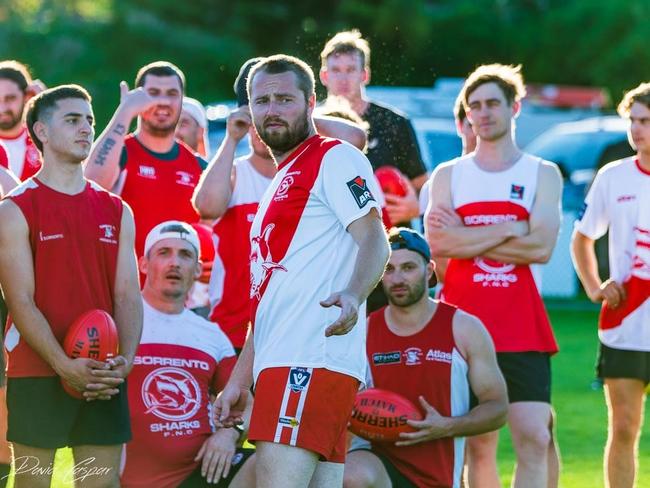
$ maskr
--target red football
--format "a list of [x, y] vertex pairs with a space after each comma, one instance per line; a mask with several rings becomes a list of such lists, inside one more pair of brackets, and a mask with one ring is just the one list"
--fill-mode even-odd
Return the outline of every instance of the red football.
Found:
[[356, 397], [349, 428], [355, 434], [365, 439], [376, 442], [394, 442], [400, 439], [399, 434], [403, 432], [412, 432], [416, 430], [407, 424], [407, 420], [422, 420], [422, 415], [418, 408], [410, 401], [397, 393], [381, 389], [371, 388], [359, 392]]
[[410, 183], [408, 179], [403, 173], [393, 166], [386, 165], [375, 170], [374, 174], [382, 190], [386, 194], [390, 194], [404, 197], [408, 191], [408, 186]]
[[[112, 317], [105, 310], [95, 309], [82, 314], [70, 327], [65, 338], [63, 346], [65, 353], [72, 358], [88, 358], [103, 361], [117, 355], [119, 343], [117, 329]], [[76, 398], [83, 398], [81, 393], [63, 382], [63, 386], [67, 393]]]

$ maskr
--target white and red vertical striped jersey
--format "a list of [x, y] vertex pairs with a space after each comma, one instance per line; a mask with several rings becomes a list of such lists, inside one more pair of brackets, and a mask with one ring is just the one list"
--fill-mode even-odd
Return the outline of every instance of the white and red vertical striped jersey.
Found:
[[227, 211], [214, 223], [213, 236], [216, 252], [209, 287], [210, 303], [211, 307], [210, 320], [217, 322], [236, 348], [243, 348], [250, 319], [250, 270], [249, 266], [250, 252], [250, 229], [261, 198], [273, 179], [258, 172], [248, 158], [240, 158], [234, 161], [235, 183]]
[[324, 308], [318, 303], [346, 287], [353, 271], [358, 248], [353, 238], [346, 230], [349, 225], [375, 208], [377, 212], [382, 212], [375, 196], [378, 190], [370, 164], [362, 153], [347, 143], [314, 135], [305, 141], [279, 166], [277, 174], [263, 197], [251, 229], [250, 275], [255, 356], [254, 377], [264, 368], [286, 366], [323, 368], [349, 375], [364, 382], [365, 303], [360, 308], [357, 324], [348, 334], [326, 338], [324, 334], [326, 327], [335, 321], [341, 313], [338, 307]]
[[602, 343], [613, 348], [632, 350], [650, 351], [650, 173], [639, 165], [638, 159], [632, 157], [607, 164], [598, 172], [586, 198], [580, 217], [575, 226], [576, 230], [591, 239], [597, 239], [609, 231], [609, 261], [610, 277], [626, 287], [627, 297], [617, 309], [611, 309], [604, 305], [601, 310], [599, 325], [599, 336]]
[[0, 141], [4, 144], [7, 154], [7, 161], [0, 160], [0, 164], [9, 169], [22, 181], [24, 181], [35, 174], [41, 168], [41, 157], [40, 153], [30, 137], [27, 128], [24, 127], [20, 134], [14, 138], [0, 137]]
[[221, 330], [212, 323], [186, 309], [181, 314], [169, 314], [158, 311], [143, 300], [143, 333], [134, 360], [134, 366], [128, 378], [128, 392], [133, 438], [127, 445], [124, 471], [120, 480], [123, 487], [176, 487], [199, 466], [194, 460], [201, 446], [214, 430], [210, 408], [210, 394], [216, 394], [225, 386], [236, 360], [233, 347]]
[[[552, 353], [557, 351], [557, 344], [530, 266], [505, 263], [478, 256], [470, 259], [450, 259], [446, 273], [442, 299], [481, 319], [492, 336], [497, 352], [512, 352], [535, 351]], [[476, 163], [472, 154], [457, 159], [452, 162], [451, 189], [453, 207], [463, 220], [465, 226], [490, 225], [504, 222], [529, 219], [537, 188], [540, 159], [524, 153], [513, 166], [503, 171], [489, 172], [481, 169]]]
[[[419, 406], [420, 395], [444, 417], [454, 417], [465, 415], [469, 410], [469, 395], [468, 364], [457, 348], [453, 333], [453, 318], [457, 308], [439, 301], [437, 307], [430, 321], [421, 331], [409, 336], [398, 336], [388, 328], [385, 317], [386, 307], [372, 313], [368, 319], [367, 354], [372, 386], [395, 392], [410, 400], [413, 404]], [[444, 487], [460, 488], [464, 457], [464, 437], [439, 439], [411, 446], [398, 447], [390, 443], [373, 443], [372, 449], [388, 458], [395, 467], [416, 486], [433, 488]]]

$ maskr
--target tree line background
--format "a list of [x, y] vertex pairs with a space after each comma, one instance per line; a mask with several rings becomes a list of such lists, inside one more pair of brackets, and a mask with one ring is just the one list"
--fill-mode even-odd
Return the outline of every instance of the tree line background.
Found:
[[356, 27], [372, 43], [372, 82], [379, 85], [431, 86], [439, 76], [464, 76], [477, 65], [488, 62], [523, 63], [525, 79], [538, 83], [574, 84], [607, 87], [616, 103], [623, 91], [650, 79], [650, 23], [650, 2], [644, 0], [428, 0], [19, 0], [0, 0], [0, 59], [17, 59], [30, 65], [33, 74], [49, 86], [72, 82], [82, 84], [92, 93], [100, 131], [110, 116], [119, 98], [119, 81], [125, 79], [131, 86], [138, 67], [160, 58], [177, 64], [187, 75], [187, 94], [206, 102], [233, 98], [232, 83], [242, 62], [253, 56], [287, 53], [301, 57], [317, 71], [320, 65], [319, 54], [327, 38], [340, 30]]

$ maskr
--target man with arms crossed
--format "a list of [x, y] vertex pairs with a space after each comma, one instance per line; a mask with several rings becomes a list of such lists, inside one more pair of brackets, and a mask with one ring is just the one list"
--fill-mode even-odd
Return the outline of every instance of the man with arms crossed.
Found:
[[[390, 305], [370, 314], [368, 323], [367, 354], [373, 386], [398, 393], [410, 400], [426, 414], [424, 420], [408, 422], [418, 430], [413, 433], [402, 434], [403, 439], [395, 444], [366, 442], [356, 438], [346, 461], [344, 486], [350, 488], [460, 487], [464, 460], [464, 436], [493, 431], [505, 424], [508, 404], [505, 383], [498, 367], [491, 338], [479, 320], [443, 302], [428, 297], [428, 283], [434, 271], [428, 244], [420, 234], [405, 228], [394, 228], [388, 236], [392, 251], [382, 282]], [[469, 386], [478, 397], [478, 405], [469, 410]]]
[[251, 286], [253, 327], [229, 382], [216, 404], [216, 420], [227, 425], [239, 419], [249, 389], [254, 379], [256, 399], [252, 414], [249, 438], [257, 442], [256, 477], [258, 487], [336, 487], [342, 484], [347, 423], [358, 387], [365, 377], [365, 298], [379, 280], [388, 257], [389, 250], [377, 203], [373, 195], [377, 190], [370, 165], [361, 152], [346, 143], [317, 135], [312, 118], [315, 101], [313, 72], [305, 63], [292, 57], [277, 54], [254, 66], [248, 80], [252, 119], [259, 136], [270, 148], [278, 164], [278, 172], [261, 202], [251, 229]]
[[[185, 84], [185, 76], [179, 68], [170, 63], [159, 61], [142, 67], [136, 75], [135, 88], [129, 91], [125, 81], [120, 84], [120, 103], [107, 127], [96, 142], [84, 170], [86, 177], [94, 180], [103, 187], [118, 193], [133, 210], [136, 228], [136, 253], [138, 257], [142, 256], [145, 237], [152, 228], [162, 221], [173, 219], [191, 223], [198, 222], [199, 217], [191, 203], [192, 194], [206, 163], [184, 144], [177, 142], [175, 132], [180, 115]], [[132, 134], [126, 134], [133, 117], [138, 117], [137, 130]]]
[[[493, 338], [499, 365], [507, 384], [510, 404], [507, 416], [517, 457], [514, 487], [544, 487], [557, 485], [559, 465], [552, 434], [552, 410], [550, 402], [550, 356], [557, 351], [557, 345], [530, 264], [548, 262], [556, 242], [560, 220], [561, 175], [556, 165], [522, 152], [515, 144], [513, 126], [525, 90], [519, 68], [495, 64], [481, 66], [470, 74], [462, 90], [463, 103], [478, 139], [475, 152], [439, 166], [434, 172], [430, 194], [430, 204], [425, 220], [428, 241], [434, 257], [450, 258], [445, 274], [442, 299], [481, 319]], [[500, 486], [496, 464], [497, 432], [470, 438], [468, 442], [469, 481], [482, 487]]]
[[[122, 444], [130, 438], [129, 415], [124, 380], [130, 370], [141, 331], [142, 311], [133, 246], [134, 228], [130, 210], [121, 200], [83, 177], [81, 164], [88, 155], [94, 135], [92, 110], [88, 93], [76, 84], [46, 90], [31, 100], [26, 118], [31, 137], [43, 155], [43, 167], [37, 174], [13, 190], [0, 204], [0, 278], [9, 308], [5, 345], [8, 355], [8, 439], [13, 445], [15, 459], [37, 458], [40, 467], [52, 465], [57, 447], [72, 446], [76, 462], [83, 462], [85, 467], [110, 468], [104, 475], [86, 480], [89, 486], [119, 486], [118, 470]], [[118, 330], [120, 355], [106, 362], [83, 358], [71, 359], [65, 354], [61, 345], [70, 325], [83, 313], [96, 308], [104, 310], [114, 317]], [[17, 471], [16, 487], [49, 487], [51, 475]], [[61, 379], [83, 394], [86, 401], [74, 399], [63, 390]]]
[[[598, 173], [590, 189], [572, 238], [572, 252], [574, 265], [589, 298], [594, 302], [602, 302], [599, 326], [600, 349], [597, 370], [598, 376], [603, 379], [608, 410], [609, 427], [605, 456], [605, 485], [609, 487], [632, 487], [635, 483], [639, 437], [644, 413], [645, 387], [650, 381], [650, 262], [650, 83], [643, 83], [625, 95], [618, 108], [619, 114], [629, 119], [628, 137], [637, 154], [632, 157], [606, 164]], [[609, 261], [610, 277], [603, 282], [599, 276], [597, 257], [594, 250], [594, 241], [609, 231]]]
[[199, 236], [191, 225], [178, 221], [167, 221], [155, 226], [146, 238], [145, 253], [138, 263], [146, 278], [142, 292], [144, 313], [142, 338], [138, 347], [128, 385], [129, 402], [133, 427], [133, 440], [126, 445], [125, 467], [120, 480], [124, 488], [168, 488], [215, 485], [230, 488], [239, 487], [246, 488], [255, 486], [253, 464], [247, 460], [254, 450], [236, 450], [241, 433], [237, 428], [222, 428], [214, 432], [211, 416], [211, 397], [220, 391], [228, 379], [236, 360], [233, 347], [219, 327], [185, 308], [185, 297], [201, 271]]

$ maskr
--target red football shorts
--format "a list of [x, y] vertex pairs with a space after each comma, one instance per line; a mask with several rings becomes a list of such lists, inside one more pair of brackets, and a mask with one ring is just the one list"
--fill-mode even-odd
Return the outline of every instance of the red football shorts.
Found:
[[249, 440], [279, 443], [291, 446], [295, 446], [318, 453], [323, 461], [345, 463], [347, 427], [360, 381], [350, 376], [320, 368], [280, 367], [265, 369], [259, 374], [255, 388], [255, 400], [252, 413], [249, 432]]

